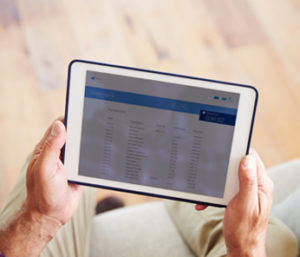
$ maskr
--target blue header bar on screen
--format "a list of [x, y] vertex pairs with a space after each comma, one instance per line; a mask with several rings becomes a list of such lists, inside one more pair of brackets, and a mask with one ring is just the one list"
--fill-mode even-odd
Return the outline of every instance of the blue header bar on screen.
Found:
[[225, 107], [203, 104], [192, 102], [172, 99], [160, 97], [141, 94], [134, 93], [115, 90], [100, 88], [96, 87], [86, 86], [85, 89], [85, 98], [92, 98], [96, 99], [116, 102], [120, 103], [136, 105], [141, 106], [161, 109], [179, 112], [181, 112], [199, 115], [201, 110], [226, 114], [237, 116], [237, 109]]

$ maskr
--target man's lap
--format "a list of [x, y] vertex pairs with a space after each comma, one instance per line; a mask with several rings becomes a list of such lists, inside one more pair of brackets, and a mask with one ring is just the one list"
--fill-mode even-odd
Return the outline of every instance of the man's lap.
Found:
[[[172, 220], [188, 247], [198, 256], [221, 256], [226, 255], [226, 250], [222, 230], [222, 222], [224, 214], [224, 209], [210, 207], [206, 210], [201, 212], [196, 212], [191, 204], [168, 201], [166, 205], [169, 214]], [[88, 256], [88, 243], [90, 231], [91, 221], [95, 213], [95, 189], [91, 188], [85, 188], [82, 198], [77, 211], [69, 222], [57, 233], [55, 237], [42, 252], [41, 257], [47, 257], [58, 256], [63, 257], [72, 256], [77, 257]], [[270, 218], [267, 235], [267, 248], [268, 256], [297, 256], [297, 245], [295, 237], [289, 229], [278, 220], [274, 218]], [[0, 214], [0, 225], [5, 224], [22, 206], [26, 198], [26, 175], [27, 163], [23, 169], [14, 188], [10, 194]], [[141, 239], [143, 236], [144, 231], [141, 231]], [[148, 228], [151, 229], [151, 223]]]

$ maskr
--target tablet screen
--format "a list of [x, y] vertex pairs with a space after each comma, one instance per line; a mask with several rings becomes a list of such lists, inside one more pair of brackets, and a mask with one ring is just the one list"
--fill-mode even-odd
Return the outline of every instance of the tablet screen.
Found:
[[224, 193], [226, 179], [239, 99], [239, 94], [164, 82], [91, 71], [87, 71], [86, 76], [82, 131], [79, 164], [79, 174], [85, 176], [156, 187], [222, 198]]

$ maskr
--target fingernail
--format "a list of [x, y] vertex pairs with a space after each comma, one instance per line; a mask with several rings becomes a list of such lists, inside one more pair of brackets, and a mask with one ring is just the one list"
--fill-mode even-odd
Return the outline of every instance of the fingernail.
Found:
[[245, 159], [243, 160], [242, 167], [245, 170], [251, 170], [255, 168], [256, 164], [255, 158], [251, 155], [247, 155]]
[[51, 134], [53, 136], [58, 136], [60, 132], [59, 121], [55, 121], [52, 127]]

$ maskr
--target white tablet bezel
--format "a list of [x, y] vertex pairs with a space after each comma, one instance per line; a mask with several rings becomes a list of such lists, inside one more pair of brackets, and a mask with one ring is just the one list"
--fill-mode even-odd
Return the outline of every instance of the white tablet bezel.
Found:
[[[248, 152], [250, 143], [256, 108], [258, 96], [258, 92], [254, 87], [232, 83], [191, 77], [174, 74], [158, 72], [120, 66], [91, 62], [80, 60], [73, 60], [69, 66], [68, 83], [66, 105], [65, 121], [67, 129], [67, 135], [65, 147], [62, 156], [69, 182], [75, 183], [136, 193], [160, 197], [198, 203], [204, 203], [219, 206], [226, 206], [230, 200], [239, 191], [238, 172], [238, 168], [241, 158]], [[214, 197], [153, 187], [151, 186], [138, 185], [122, 182], [102, 179], [89, 177], [78, 174], [83, 109], [86, 72], [89, 71], [101, 72], [139, 78], [150, 79], [160, 81], [210, 89], [218, 90], [240, 94], [238, 109], [231, 150], [225, 189], [223, 198]]]

